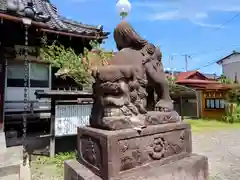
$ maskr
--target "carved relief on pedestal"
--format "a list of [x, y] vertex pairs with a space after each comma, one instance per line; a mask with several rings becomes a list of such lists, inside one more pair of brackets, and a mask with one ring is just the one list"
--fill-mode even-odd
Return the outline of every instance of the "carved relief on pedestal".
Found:
[[86, 136], [82, 136], [79, 141], [79, 153], [78, 155], [81, 160], [82, 161], [91, 166], [99, 170], [102, 165], [102, 155], [101, 148], [100, 144], [98, 140], [93, 138], [94, 137]]
[[155, 139], [154, 137], [153, 144], [150, 144], [151, 149], [152, 149], [149, 153], [149, 157], [150, 155], [151, 159], [155, 160], [159, 160], [163, 158], [164, 156], [164, 154], [167, 149], [167, 144], [168, 144], [164, 138], [160, 137], [156, 137]]
[[143, 154], [141, 146], [138, 144], [139, 140], [136, 141], [136, 143], [129, 142], [126, 140], [124, 140], [119, 142], [120, 153], [121, 158], [120, 159], [121, 163], [121, 167], [120, 169], [121, 171], [133, 168], [137, 166], [142, 164], [144, 154]]
[[154, 135], [139, 137], [126, 140], [122, 140], [118, 142], [120, 155], [121, 168], [120, 170], [122, 171], [136, 167], [146, 163], [150, 161], [159, 160], [175, 155], [188, 151], [186, 150], [188, 139], [187, 141], [185, 134], [188, 133], [184, 130], [180, 130], [178, 131], [168, 132], [166, 133]]
[[149, 155], [152, 160], [158, 160], [177, 154], [179, 154], [185, 150], [185, 135], [186, 131], [179, 131], [179, 138], [178, 138], [174, 140], [168, 140], [168, 138], [163, 135], [160, 135], [154, 138], [153, 142], [149, 145], [150, 149]]

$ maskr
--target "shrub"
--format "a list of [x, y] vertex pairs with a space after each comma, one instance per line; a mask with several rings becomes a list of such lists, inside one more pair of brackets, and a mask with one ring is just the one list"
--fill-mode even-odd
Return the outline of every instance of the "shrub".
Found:
[[224, 122], [229, 123], [240, 123], [240, 105], [238, 105], [234, 103], [228, 103], [226, 107], [226, 116], [223, 116], [222, 119]]

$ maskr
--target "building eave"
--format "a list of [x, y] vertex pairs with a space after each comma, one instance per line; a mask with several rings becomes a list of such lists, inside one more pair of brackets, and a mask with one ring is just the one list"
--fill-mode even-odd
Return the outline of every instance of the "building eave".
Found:
[[107, 35], [103, 34], [105, 35], [86, 35], [74, 33], [64, 31], [60, 31], [56, 29], [57, 30], [52, 29], [48, 28], [50, 29], [45, 28], [41, 28], [40, 31], [48, 33], [56, 34], [65, 36], [74, 37], [78, 37], [88, 39], [93, 39], [97, 40], [102, 39], [106, 39], [108, 38]]
[[[15, 16], [4, 13], [0, 11], [0, 18], [3, 20], [7, 20], [16, 22], [21, 23], [22, 23], [22, 17]], [[32, 25], [40, 28], [48, 28], [50, 27], [46, 24], [41, 22], [32, 21]]]
[[233, 51], [232, 53], [222, 58], [216, 62], [217, 64], [221, 65], [223, 62], [225, 60], [233, 55], [235, 55], [240, 54], [240, 52]]
[[[50, 1], [41, 1], [33, 0], [32, 3], [31, 7], [29, 6], [28, 1], [26, 0], [21, 0], [21, 5], [23, 5], [25, 9], [26, 8], [30, 7], [33, 9], [35, 13], [32, 19], [32, 25], [41, 29], [46, 32], [59, 34], [76, 37], [95, 39], [106, 39], [110, 33], [111, 32], [105, 32], [103, 31], [103, 27], [102, 25], [98, 25], [96, 26], [84, 24], [64, 17], [58, 14], [57, 9]], [[17, 22], [21, 22], [23, 17], [27, 16], [26, 15], [25, 11], [18, 9], [13, 12], [13, 11], [10, 12], [7, 5], [7, 1], [0, 1], [0, 18], [4, 20], [9, 20]], [[19, 8], [21, 6], [15, 5]]]

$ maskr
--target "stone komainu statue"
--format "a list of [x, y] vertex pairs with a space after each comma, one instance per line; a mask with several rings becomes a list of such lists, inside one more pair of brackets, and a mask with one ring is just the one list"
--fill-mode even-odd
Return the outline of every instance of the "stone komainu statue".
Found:
[[[95, 83], [93, 85], [94, 102], [90, 118], [90, 123], [91, 127], [113, 130], [129, 128], [144, 127], [151, 125], [161, 124], [165, 123], [176, 122], [180, 120], [179, 116], [173, 109], [173, 105], [169, 93], [168, 83], [164, 73], [163, 66], [161, 61], [162, 55], [160, 49], [149, 43], [140, 37], [130, 25], [127, 22], [123, 21], [114, 29], [114, 38], [119, 51], [109, 62], [109, 66], [101, 67], [93, 71], [93, 75], [95, 79]], [[154, 97], [156, 92], [157, 98]]]

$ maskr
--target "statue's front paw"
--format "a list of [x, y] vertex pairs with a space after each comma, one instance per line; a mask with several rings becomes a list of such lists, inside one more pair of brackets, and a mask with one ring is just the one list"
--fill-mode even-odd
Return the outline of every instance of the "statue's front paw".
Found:
[[155, 111], [166, 112], [170, 112], [172, 111], [168, 108], [161, 107], [157, 107], [156, 106]]
[[169, 112], [173, 111], [173, 105], [171, 101], [167, 101], [161, 100], [156, 104], [155, 109], [155, 111], [165, 112]]

